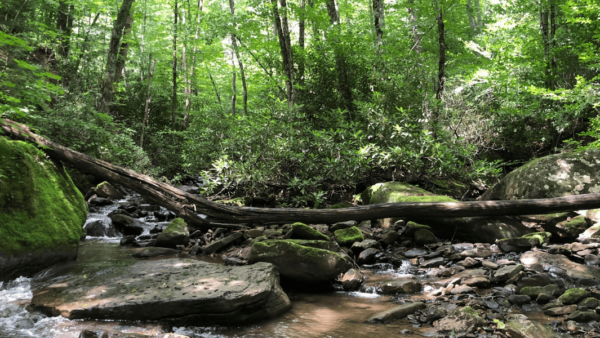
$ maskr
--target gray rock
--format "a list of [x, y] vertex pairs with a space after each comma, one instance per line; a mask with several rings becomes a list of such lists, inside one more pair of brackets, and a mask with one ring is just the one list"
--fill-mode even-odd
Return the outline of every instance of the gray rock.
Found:
[[589, 311], [576, 311], [570, 314], [568, 317], [569, 320], [573, 320], [577, 322], [582, 322], [599, 321], [600, 319], [600, 315], [596, 313], [596, 312], [592, 310], [587, 310]]
[[450, 292], [453, 294], [457, 295], [462, 294], [466, 294], [475, 293], [475, 290], [472, 288], [468, 286], [464, 285], [458, 285], [460, 286], [455, 286]]
[[312, 228], [305, 224], [299, 222], [292, 224], [292, 238], [296, 239], [319, 240], [323, 240], [328, 241], [329, 237]]
[[139, 221], [135, 220], [128, 216], [120, 214], [115, 214], [110, 217], [113, 225], [115, 229], [125, 236], [132, 235], [138, 236], [142, 234], [144, 229], [143, 228]]
[[508, 300], [511, 304], [516, 305], [521, 305], [526, 304], [531, 302], [531, 300], [530, 296], [526, 295], [512, 295], [508, 297]]
[[444, 265], [445, 259], [442, 257], [438, 257], [436, 258], [435, 258], [428, 260], [425, 261], [420, 264], [421, 267], [429, 268], [430, 267], [437, 267], [441, 265]]
[[369, 248], [361, 252], [358, 257], [357, 262], [359, 265], [368, 264], [372, 264], [375, 260], [375, 255], [380, 251], [378, 250], [373, 248]]
[[490, 285], [490, 281], [487, 277], [481, 276], [476, 276], [469, 278], [462, 281], [461, 284], [480, 288], [488, 288]]
[[219, 240], [211, 242], [210, 244], [205, 247], [205, 253], [207, 254], [211, 254], [220, 250], [230, 245], [237, 240], [241, 239], [243, 236], [242, 232], [232, 233], [231, 235]]
[[179, 326], [205, 324], [211, 325], [253, 322], [257, 320], [276, 317], [291, 307], [290, 301], [279, 285], [279, 276], [276, 268], [272, 264], [260, 263], [248, 266], [231, 267], [189, 259], [170, 259], [155, 261], [138, 261], [133, 263], [109, 267], [90, 264], [88, 274], [98, 277], [84, 279], [78, 274], [71, 275], [56, 284], [49, 284], [36, 291], [31, 301], [32, 306], [49, 315], [59, 314], [71, 320], [80, 319], [143, 321], [160, 321]]
[[96, 194], [101, 197], [110, 199], [115, 200], [123, 199], [124, 197], [116, 188], [109, 183], [108, 182], [104, 182], [95, 187], [95, 192]]
[[123, 236], [120, 241], [120, 246], [135, 246], [136, 242], [135, 236]]
[[399, 237], [397, 232], [395, 231], [388, 231], [388, 232], [381, 236], [380, 242], [385, 246], [388, 246], [395, 242], [397, 239]]
[[84, 229], [86, 229], [88, 236], [99, 237], [116, 237], [116, 232], [114, 228], [113, 228], [111, 224], [105, 224], [102, 220], [93, 221], [85, 224]]
[[454, 310], [451, 314], [440, 320], [435, 325], [435, 329], [426, 333], [428, 335], [446, 333], [471, 332], [477, 328], [482, 326], [486, 323], [478, 311], [468, 306]]
[[536, 301], [539, 304], [545, 304], [555, 298], [550, 294], [542, 293], [541, 293], [537, 296]]
[[499, 240], [496, 243], [500, 249], [504, 252], [522, 252], [529, 251], [532, 247], [536, 246], [539, 242], [536, 238], [524, 238], [520, 237], [518, 238], [511, 238]]
[[600, 265], [600, 256], [591, 254], [584, 256], [585, 263], [589, 265]]
[[515, 265], [513, 266], [506, 266], [499, 269], [494, 273], [494, 280], [497, 282], [507, 281], [508, 280], [516, 275], [520, 272], [524, 270], [524, 266], [522, 265]]
[[522, 278], [517, 285], [519, 289], [524, 287], [543, 286], [554, 283], [553, 282], [553, 278], [547, 273], [539, 273], [537, 274]]
[[419, 302], [409, 303], [395, 307], [389, 310], [378, 313], [375, 314], [368, 319], [369, 322], [385, 322], [403, 318], [409, 315], [414, 313], [419, 310], [425, 309], [426, 307], [425, 303]]
[[106, 198], [100, 197], [96, 197], [89, 200], [89, 204], [92, 206], [104, 206], [113, 204], [114, 203], [110, 200]]
[[510, 337], [529, 338], [555, 338], [560, 337], [551, 327], [542, 324], [538, 322], [529, 320], [526, 315], [520, 314], [515, 314], [509, 316], [508, 320], [505, 325], [506, 332], [510, 333]]
[[456, 264], [463, 266], [467, 268], [471, 268], [476, 267], [482, 264], [481, 261], [473, 259], [474, 258], [468, 257], [461, 261]]
[[344, 290], [349, 291], [355, 291], [359, 289], [362, 284], [364, 280], [364, 278], [360, 272], [354, 269], [350, 269], [345, 273], [341, 279], [342, 286]]
[[542, 272], [549, 271], [563, 279], [571, 279], [579, 283], [586, 285], [596, 285], [600, 283], [600, 271], [598, 268], [591, 266], [587, 266], [574, 262], [562, 255], [555, 255], [543, 252], [539, 252], [527, 252], [522, 255], [520, 260], [527, 268]]
[[174, 249], [169, 248], [149, 247], [145, 247], [145, 248], [137, 250], [132, 256], [138, 258], [149, 258], [167, 255], [174, 255], [178, 253], [178, 251]]
[[412, 249], [403, 253], [404, 256], [408, 258], [413, 258], [426, 255], [430, 252], [429, 251], [424, 249], [414, 248], [416, 249]]
[[576, 311], [577, 307], [577, 305], [570, 305], [568, 306], [564, 306], [554, 307], [544, 310], [544, 314], [551, 316], [560, 316], [570, 314]]
[[178, 245], [187, 245], [189, 241], [189, 232], [187, 228], [187, 225], [184, 220], [180, 218], [175, 218], [167, 227], [157, 238], [155, 246], [160, 247], [174, 248]]
[[318, 283], [328, 281], [351, 269], [352, 265], [349, 259], [341, 254], [326, 250], [304, 246], [285, 240], [265, 240], [267, 241], [257, 242], [253, 244], [248, 260], [250, 264], [257, 262], [268, 262], [273, 264], [278, 267], [282, 276], [294, 281], [308, 283]]
[[364, 250], [371, 248], [373, 248], [381, 250], [382, 248], [380, 243], [375, 240], [371, 239], [366, 239], [360, 242], [355, 242], [351, 247], [352, 252], [356, 255], [357, 255]]
[[355, 226], [357, 226], [357, 222], [355, 221], [347, 221], [343, 222], [339, 222], [332, 225], [330, 229], [331, 232], [335, 232], [336, 230], [349, 228]]
[[422, 289], [422, 285], [419, 281], [413, 280], [405, 280], [399, 279], [401, 280], [395, 280], [382, 283], [381, 286], [382, 293], [388, 295], [386, 294], [408, 293], [408, 294], [420, 292]]

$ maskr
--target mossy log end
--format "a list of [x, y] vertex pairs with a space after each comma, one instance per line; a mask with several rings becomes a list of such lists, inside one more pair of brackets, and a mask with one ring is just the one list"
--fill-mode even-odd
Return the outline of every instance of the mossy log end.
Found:
[[547, 199], [508, 200], [504, 201], [444, 202], [410, 203], [388, 203], [336, 209], [261, 208], [229, 206], [212, 202], [202, 197], [184, 192], [152, 178], [69, 149], [35, 134], [26, 126], [7, 119], [0, 119], [0, 128], [12, 138], [28, 141], [38, 145], [48, 155], [105, 180], [117, 183], [138, 192], [148, 201], [162, 206], [174, 212], [192, 226], [206, 229], [217, 225], [232, 228], [241, 223], [288, 222], [323, 223], [332, 223], [350, 220], [366, 220], [384, 218], [418, 217], [439, 218], [490, 216], [527, 215], [600, 208], [600, 194], [589, 194]]

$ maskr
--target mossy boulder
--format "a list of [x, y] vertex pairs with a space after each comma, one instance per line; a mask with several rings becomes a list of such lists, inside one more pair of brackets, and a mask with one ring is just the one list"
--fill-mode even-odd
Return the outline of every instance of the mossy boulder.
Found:
[[520, 288], [522, 289], [518, 292], [522, 295], [526, 295], [529, 296], [533, 299], [537, 298], [542, 293], [551, 295], [558, 291], [560, 288], [558, 285], [554, 284], [548, 284], [550, 285], [542, 286], [531, 286]]
[[184, 220], [180, 218], [175, 218], [167, 227], [158, 237], [155, 244], [156, 247], [174, 248], [178, 245], [187, 245], [189, 241], [189, 232], [187, 228], [187, 225]]
[[103, 182], [99, 184], [98, 184], [95, 189], [94, 188], [96, 194], [101, 197], [113, 200], [117, 200], [125, 198], [124, 197], [122, 193], [117, 190], [114, 186], [107, 182]]
[[12, 141], [0, 136], [0, 281], [11, 279], [23, 275], [30, 275], [49, 266], [63, 261], [76, 259], [79, 241], [82, 233], [88, 210], [82, 195], [73, 183], [60, 162], [53, 162], [41, 151], [29, 143], [18, 141]]
[[413, 236], [416, 231], [423, 229], [431, 231], [432, 231], [432, 229], [429, 225], [425, 225], [410, 221], [411, 222], [408, 222], [405, 228], [402, 233], [403, 236]]
[[439, 241], [438, 240], [434, 234], [430, 231], [426, 229], [419, 229], [421, 230], [417, 230], [414, 234], [414, 242], [419, 245], [423, 245], [436, 243]]
[[559, 240], [565, 242], [570, 242], [575, 240], [590, 227], [592, 226], [592, 220], [586, 216], [580, 215], [574, 212], [564, 212], [560, 213], [555, 213], [540, 215], [519, 216], [520, 219], [529, 222], [534, 222], [543, 227], [546, 232], [550, 232], [554, 237], [555, 240]]
[[567, 290], [564, 294], [559, 297], [559, 300], [565, 305], [576, 304], [582, 300], [590, 296], [590, 292], [584, 289], [578, 288], [574, 288]]
[[451, 179], [445, 179], [433, 178], [429, 181], [434, 184], [431, 188], [432, 192], [433, 192], [439, 195], [445, 195], [450, 196], [456, 198], [460, 198], [466, 194], [469, 190], [469, 186], [465, 184], [455, 181]]
[[249, 263], [264, 262], [272, 263], [278, 267], [282, 277], [294, 282], [301, 283], [319, 283], [329, 281], [352, 268], [352, 264], [346, 256], [336, 252], [298, 244], [301, 243], [288, 240], [266, 240], [259, 242], [255, 242], [252, 246], [248, 259]]
[[350, 228], [335, 230], [334, 235], [336, 242], [342, 246], [351, 246], [355, 242], [361, 242], [365, 239], [360, 229], [356, 227], [350, 227]]
[[[426, 224], [432, 228], [432, 232], [437, 236], [443, 238], [451, 238], [455, 236], [465, 241], [493, 243], [498, 239], [520, 237], [532, 231], [520, 222], [510, 217], [491, 217], [431, 218], [424, 215], [411, 217], [407, 220], [421, 224]], [[363, 204], [390, 203], [431, 202], [458, 202], [447, 196], [437, 195], [421, 188], [404, 183], [395, 182], [377, 183], [367, 189], [359, 196]], [[383, 227], [392, 226], [397, 219], [387, 219], [376, 222]]]
[[482, 200], [497, 200], [530, 199], [562, 197], [567, 196], [600, 192], [600, 172], [597, 167], [600, 162], [600, 149], [589, 149], [579, 153], [565, 153], [548, 156], [533, 160], [507, 175], [504, 179], [482, 196]]
[[291, 228], [292, 234], [291, 233], [292, 238], [297, 239], [317, 240], [321, 240], [328, 241], [329, 237], [303, 223], [299, 222], [292, 224]]

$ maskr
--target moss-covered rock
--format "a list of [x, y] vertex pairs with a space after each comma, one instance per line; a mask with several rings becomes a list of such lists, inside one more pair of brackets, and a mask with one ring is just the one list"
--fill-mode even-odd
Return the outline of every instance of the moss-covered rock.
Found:
[[548, 284], [550, 285], [542, 286], [530, 286], [521, 288], [520, 292], [518, 292], [522, 295], [526, 295], [529, 296], [533, 299], [537, 298], [539, 295], [543, 293], [551, 295], [555, 292], [559, 290], [560, 288], [558, 285], [554, 284]]
[[406, 226], [402, 233], [402, 235], [407, 236], [413, 236], [415, 232], [419, 230], [424, 229], [431, 231], [432, 231], [432, 229], [429, 225], [425, 225], [410, 221], [409, 221]]
[[297, 239], [317, 240], [321, 240], [328, 241], [329, 237], [303, 223], [299, 222], [292, 224], [291, 228], [293, 232], [291, 233], [292, 238]]
[[535, 232], [533, 233], [532, 233], [521, 236], [521, 238], [535, 239], [537, 241], [536, 244], [540, 246], [546, 244], [548, 244], [552, 235], [551, 233], [547, 232]]
[[243, 207], [244, 206], [250, 206], [252, 202], [252, 198], [250, 197], [237, 197], [239, 198], [235, 198], [228, 200], [218, 200], [214, 202], [216, 203], [223, 204], [225, 205]]
[[432, 333], [438, 334], [445, 333], [471, 332], [475, 329], [484, 325], [485, 321], [479, 312], [469, 306], [468, 306], [454, 310], [454, 311], [448, 316], [440, 320], [435, 324], [435, 328]]
[[426, 229], [419, 229], [421, 230], [417, 230], [414, 234], [414, 242], [419, 245], [423, 245], [436, 243], [439, 241], [438, 240], [434, 234], [430, 231]]
[[523, 220], [529, 222], [534, 222], [538, 224], [548, 232], [549, 232], [558, 240], [565, 242], [570, 242], [577, 239], [583, 233], [592, 225], [592, 221], [588, 217], [572, 212], [565, 212], [561, 213], [554, 213], [542, 215], [536, 215], [518, 216]]
[[155, 244], [156, 247], [174, 248], [178, 245], [187, 245], [189, 241], [189, 233], [186, 222], [180, 218], [175, 218], [167, 227], [158, 237]]
[[[508, 217], [473, 217], [451, 218], [431, 218], [424, 215], [410, 217], [409, 221], [429, 225], [437, 236], [444, 238], [457, 237], [467, 241], [493, 243], [498, 239], [519, 237], [532, 231], [516, 220]], [[377, 183], [368, 188], [362, 193], [360, 198], [363, 204], [388, 203], [433, 202], [458, 202], [451, 197], [436, 195], [426, 190], [408, 184], [396, 182]], [[391, 218], [377, 221], [381, 227], [391, 227], [396, 219]]]
[[445, 179], [433, 178], [430, 180], [433, 185], [431, 188], [431, 191], [439, 195], [445, 195], [450, 196], [456, 198], [461, 198], [465, 193], [469, 191], [469, 186], [465, 184], [455, 181], [451, 179]]
[[287, 240], [267, 240], [260, 242], [254, 242], [248, 259], [249, 263], [262, 262], [268, 262], [276, 265], [279, 269], [282, 276], [283, 277], [296, 282], [315, 283], [326, 282], [349, 270], [352, 266], [350, 260], [344, 255], [331, 251], [297, 244], [298, 242]]
[[597, 170], [597, 166], [600, 161], [600, 149], [589, 149], [581, 153], [565, 153], [548, 156], [533, 160], [509, 174], [499, 183], [483, 195], [482, 199], [489, 200], [532, 199], [541, 198], [550, 198], [600, 192], [600, 171]]
[[13, 141], [0, 137], [0, 280], [5, 280], [24, 275], [29, 275], [61, 261], [76, 259], [78, 244], [87, 215], [87, 206], [82, 195], [72, 182], [61, 163], [51, 161], [45, 154], [26, 142]]
[[334, 236], [337, 243], [343, 246], [351, 246], [355, 242], [361, 242], [365, 239], [360, 229], [356, 227], [351, 227], [349, 228], [336, 230], [334, 233]]
[[512, 238], [502, 239], [495, 242], [501, 250], [505, 252], [522, 252], [530, 250], [532, 247], [539, 246], [549, 243], [552, 234], [548, 232], [537, 232], [533, 233], [527, 234], [517, 238]]
[[567, 290], [564, 294], [559, 297], [559, 300], [565, 305], [575, 304], [586, 298], [590, 296], [590, 294], [587, 290], [579, 288], [574, 288]]
[[109, 183], [107, 182], [102, 182], [95, 187], [95, 191], [98, 196], [114, 200], [123, 199], [124, 197], [116, 188]]

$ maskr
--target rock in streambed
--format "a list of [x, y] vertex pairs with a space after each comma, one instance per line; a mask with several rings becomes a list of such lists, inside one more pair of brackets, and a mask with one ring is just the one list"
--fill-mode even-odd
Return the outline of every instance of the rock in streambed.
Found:
[[183, 325], [207, 323], [214, 324], [219, 323], [234, 324], [275, 317], [289, 309], [291, 305], [290, 301], [279, 285], [279, 275], [275, 266], [267, 263], [260, 263], [249, 266], [226, 266], [188, 259], [170, 259], [157, 261], [139, 261], [132, 264], [100, 269], [88, 273], [89, 279], [79, 275], [73, 275], [55, 284], [45, 286], [35, 291], [31, 304], [49, 315], [61, 315], [70, 319], [84, 319], [153, 320], [165, 321], [175, 325]]

